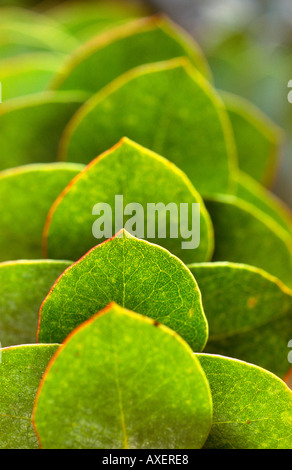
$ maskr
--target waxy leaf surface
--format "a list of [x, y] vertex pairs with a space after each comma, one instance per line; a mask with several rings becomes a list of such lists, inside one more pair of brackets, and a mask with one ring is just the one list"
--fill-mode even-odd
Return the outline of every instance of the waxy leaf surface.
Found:
[[145, 65], [132, 70], [114, 81], [86, 102], [74, 116], [67, 127], [62, 138], [60, 149], [60, 158], [84, 163], [88, 163], [98, 155], [112, 146], [121, 138], [125, 136], [154, 151], [176, 164], [190, 179], [200, 193], [204, 195], [217, 192], [227, 192], [232, 186], [232, 175], [236, 164], [231, 129], [224, 106], [211, 86], [187, 59], [175, 59], [165, 62]]
[[[141, 214], [136, 217], [137, 208], [124, 217], [124, 223], [131, 223], [126, 221], [134, 216], [128, 231], [139, 238], [143, 238], [163, 246], [185, 262], [204, 261], [210, 259], [213, 249], [213, 234], [212, 225], [202, 199], [185, 175], [176, 167], [167, 160], [125, 138], [114, 147], [89, 164], [62, 193], [52, 207], [47, 220], [44, 242], [47, 247], [46, 256], [57, 259], [78, 259], [92, 247], [110, 237], [125, 225], [115, 228], [115, 221], [121, 219], [120, 208], [116, 206], [116, 195], [123, 196], [122, 214], [127, 204], [142, 205]], [[108, 204], [111, 210], [106, 220], [110, 228], [110, 233], [105, 237], [102, 232], [98, 241], [93, 234], [93, 222], [101, 218], [93, 215], [95, 204]], [[149, 204], [163, 204], [159, 218], [165, 213], [165, 207], [171, 204], [171, 219], [166, 221], [165, 238], [158, 238], [160, 226], [151, 218]], [[200, 204], [200, 220], [198, 225], [192, 219], [192, 204]], [[193, 235], [189, 234], [189, 248], [185, 248], [185, 236], [183, 228], [192, 226]], [[170, 224], [177, 226], [177, 237], [170, 238]], [[193, 246], [191, 238], [195, 239], [198, 232], [199, 246]], [[187, 214], [184, 213], [181, 204], [188, 204]], [[151, 235], [150, 230], [154, 225], [155, 233]]]
[[131, 69], [140, 65], [186, 56], [201, 73], [208, 76], [208, 69], [201, 52], [196, 44], [168, 20], [158, 17], [140, 19], [95, 37], [83, 45], [68, 58], [53, 81], [51, 87], [53, 89], [87, 91], [91, 94], [95, 93], [113, 80]]
[[0, 170], [19, 166], [31, 163], [44, 163], [56, 161], [60, 137], [67, 123], [76, 110], [80, 107], [84, 97], [79, 94], [72, 92], [44, 92], [17, 98], [2, 103], [0, 109], [0, 145], [1, 149]]
[[292, 392], [281, 379], [266, 370], [251, 364], [225, 357], [198, 353], [197, 357], [200, 361], [210, 384], [213, 403], [213, 423], [205, 448], [228, 449], [292, 449]]
[[26, 345], [0, 349], [1, 358], [0, 367], [0, 430], [1, 434], [0, 445], [0, 449], [38, 449], [39, 445], [33, 428], [31, 419], [34, 401], [41, 379], [52, 356], [56, 351], [59, 345]]
[[184, 264], [176, 257], [163, 248], [143, 240], [136, 239], [130, 235], [123, 229], [113, 238], [99, 245], [88, 252], [84, 257], [67, 269], [55, 284], [43, 303], [40, 313], [38, 342], [62, 342], [74, 328], [113, 301], [121, 306], [152, 318], [171, 328], [181, 335], [190, 345], [195, 350], [202, 350], [207, 340], [208, 328], [206, 319], [201, 304], [201, 295], [193, 276]]
[[215, 248], [213, 261], [228, 261], [252, 265], [263, 269], [269, 273], [277, 277], [290, 287], [292, 284], [292, 249], [291, 238], [283, 228], [271, 218], [251, 204], [235, 196], [225, 196], [221, 195], [205, 201], [207, 209], [210, 214], [214, 226], [215, 238]]
[[193, 264], [189, 267], [195, 278], [202, 294], [202, 300], [209, 326], [209, 337], [205, 352], [237, 358], [260, 366], [278, 375], [283, 378], [289, 369], [287, 345], [292, 336], [292, 292], [281, 281], [258, 268], [246, 265], [233, 263], [212, 263]]
[[1, 336], [0, 338], [2, 347], [20, 344], [36, 343], [38, 320], [38, 313], [43, 300], [58, 277], [70, 264], [70, 262], [49, 260], [35, 260], [27, 261], [20, 261], [0, 263], [0, 328]]
[[207, 381], [197, 359], [187, 344], [171, 330], [146, 317], [124, 309], [112, 302], [108, 307], [75, 330], [66, 340], [49, 365], [37, 395], [33, 416], [34, 425], [40, 440], [41, 447], [65, 449], [83, 448], [124, 449], [185, 449], [201, 448], [207, 438], [211, 423], [211, 398]]
[[67, 184], [73, 179], [84, 166], [80, 165], [67, 163], [52, 163], [50, 164], [28, 165], [10, 170], [7, 170], [0, 173], [0, 209], [1, 213], [0, 226], [0, 257], [1, 261], [22, 259], [29, 258], [42, 258], [42, 234], [48, 211], [54, 201]]

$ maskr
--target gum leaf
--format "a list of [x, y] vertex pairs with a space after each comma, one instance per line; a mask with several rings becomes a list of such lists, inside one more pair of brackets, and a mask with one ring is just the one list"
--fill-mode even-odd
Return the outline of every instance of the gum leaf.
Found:
[[199, 48], [195, 43], [168, 20], [159, 16], [150, 18], [143, 18], [114, 29], [92, 39], [84, 44], [67, 59], [52, 82], [51, 89], [88, 91], [92, 94], [97, 92], [113, 80], [131, 69], [140, 65], [167, 60], [177, 57], [187, 57], [202, 74], [209, 76], [207, 65]]
[[58, 348], [58, 345], [26, 345], [0, 349], [1, 358], [0, 367], [0, 429], [1, 433], [0, 446], [1, 449], [38, 449], [39, 447], [35, 433], [32, 425], [31, 418], [35, 396], [41, 380], [49, 361]]
[[33, 52], [57, 52], [64, 55], [69, 53], [79, 45], [79, 41], [63, 31], [58, 25], [47, 24], [43, 21], [40, 25], [40, 23], [31, 24], [20, 21], [9, 21], [11, 22], [1, 23], [0, 26], [1, 41], [0, 46], [0, 59], [14, 56], [18, 56], [24, 53]]
[[290, 236], [292, 236], [292, 216], [291, 209], [281, 200], [274, 194], [268, 190], [248, 175], [239, 170], [238, 174], [237, 185], [237, 196], [252, 204], [272, 218], [284, 229], [285, 229]]
[[119, 24], [141, 16], [145, 16], [149, 13], [149, 9], [144, 5], [126, 1], [121, 2], [120, 0], [112, 1], [100, 0], [97, 2], [86, 1], [80, 2], [74, 2], [57, 4], [50, 9], [46, 10], [46, 14], [61, 25], [62, 29], [76, 38], [80, 39], [82, 42], [89, 37], [94, 36], [105, 30], [110, 29]]
[[76, 448], [131, 449], [187, 449], [201, 448], [207, 438], [211, 423], [211, 398], [208, 385], [198, 361], [187, 344], [171, 330], [150, 319], [122, 308], [113, 303], [72, 332], [50, 364], [39, 388], [33, 414], [33, 421], [42, 448], [72, 449]]
[[88, 163], [99, 154], [111, 147], [121, 138], [125, 136], [154, 151], [176, 164], [180, 169], [186, 173], [199, 192], [204, 195], [217, 192], [225, 192], [232, 188], [232, 172], [236, 165], [231, 130], [225, 109], [212, 87], [191, 65], [187, 59], [174, 59], [166, 62], [145, 65], [132, 70], [110, 84], [86, 102], [74, 116], [65, 130], [61, 143], [59, 155], [61, 159]]
[[204, 448], [223, 449], [291, 449], [292, 393], [283, 381], [271, 373], [257, 366], [229, 358], [214, 355], [198, 354], [197, 356], [205, 372], [211, 388], [213, 404], [213, 421], [210, 434]]
[[124, 307], [150, 317], [164, 324], [179, 333], [190, 345], [193, 349], [201, 351], [207, 341], [208, 327], [201, 303], [201, 295], [194, 278], [185, 265], [178, 259], [163, 248], [143, 240], [136, 239], [128, 234], [125, 230], [121, 230], [114, 238], [95, 247], [82, 258], [65, 271], [55, 284], [43, 303], [40, 313], [38, 342], [62, 342], [74, 328], [113, 301]]
[[14, 98], [30, 94], [41, 92], [47, 88], [52, 78], [60, 66], [61, 60], [58, 55], [51, 53], [34, 53], [30, 54], [24, 54], [19, 57], [15, 57], [4, 60], [1, 61], [1, 72], [2, 100], [5, 101]]
[[239, 96], [224, 92], [220, 93], [229, 115], [231, 122], [237, 147], [238, 163], [240, 168], [256, 180], [266, 186], [270, 186], [273, 181], [283, 141], [283, 133], [268, 117], [252, 104]]
[[2, 103], [0, 109], [0, 143], [1, 151], [0, 170], [19, 166], [31, 163], [45, 163], [55, 161], [57, 158], [59, 140], [63, 130], [73, 114], [80, 106], [84, 98], [80, 93], [70, 92], [42, 92], [31, 95], [17, 98]]
[[291, 238], [284, 229], [271, 218], [251, 204], [235, 196], [226, 196], [220, 195], [205, 202], [214, 226], [215, 236], [215, 248], [213, 261], [228, 261], [252, 265], [263, 269], [269, 273], [277, 277], [290, 287], [292, 284], [292, 253]]
[[[200, 196], [185, 175], [169, 161], [125, 138], [111, 149], [90, 163], [61, 194], [54, 204], [48, 216], [44, 235], [44, 245], [48, 248], [45, 252], [46, 256], [56, 259], [78, 259], [92, 247], [110, 237], [116, 232], [114, 225], [119, 212], [115, 210], [115, 195], [123, 195], [124, 208], [129, 203], [142, 204], [142, 220], [134, 224], [133, 231], [145, 228], [138, 238], [145, 238], [152, 242], [163, 246], [185, 262], [205, 261], [210, 259], [213, 249], [213, 231], [209, 216]], [[147, 228], [149, 224], [148, 203], [162, 204], [176, 204], [178, 209], [178, 221], [174, 216], [171, 220], [178, 228], [178, 237], [172, 238], [168, 237], [169, 225], [166, 234], [166, 238], [158, 238], [156, 229], [156, 238], [147, 238]], [[201, 215], [200, 227], [196, 227], [193, 222], [193, 230], [200, 230], [200, 242], [198, 247], [190, 249], [184, 248], [180, 225], [185, 216], [181, 217], [181, 203], [189, 204], [188, 216], [189, 220], [188, 229], [192, 223], [191, 204], [199, 202]], [[108, 236], [97, 239], [93, 236], [92, 229], [94, 220], [99, 218], [93, 215], [93, 207], [98, 203], [110, 204], [111, 210], [109, 221], [111, 232]], [[130, 216], [124, 216], [125, 223]], [[129, 233], [135, 234], [128, 228]]]
[[0, 263], [0, 296], [1, 300], [0, 309], [0, 326], [1, 336], [0, 338], [2, 347], [20, 344], [36, 343], [36, 339], [38, 322], [38, 313], [43, 300], [56, 280], [61, 274], [71, 263], [65, 261], [43, 260], [35, 260], [33, 261], [16, 261]]
[[237, 358], [260, 366], [278, 375], [283, 378], [289, 369], [287, 345], [292, 336], [292, 324], [291, 320], [292, 308], [292, 291], [285, 286], [281, 281], [258, 268], [242, 264], [213, 262], [213, 263], [192, 264], [189, 268], [195, 277], [202, 294], [203, 305], [209, 325], [209, 337], [205, 352]]
[[53, 163], [49, 164], [28, 165], [11, 170], [7, 170], [0, 173], [0, 209], [1, 213], [0, 226], [0, 261], [29, 258], [42, 258], [42, 234], [47, 214], [52, 204], [56, 198], [73, 177], [76, 176], [83, 167], [82, 165], [66, 163]]

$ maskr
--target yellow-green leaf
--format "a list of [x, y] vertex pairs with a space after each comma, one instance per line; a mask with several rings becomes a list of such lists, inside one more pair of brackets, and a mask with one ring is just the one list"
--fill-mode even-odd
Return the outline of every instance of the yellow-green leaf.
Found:
[[92, 94], [97, 92], [113, 80], [133, 68], [142, 65], [171, 59], [177, 57], [187, 57], [202, 74], [209, 77], [209, 69], [197, 44], [175, 25], [171, 21], [159, 16], [140, 19], [116, 28], [95, 37], [84, 44], [71, 55], [66, 60], [51, 84], [51, 89], [70, 90], [79, 90], [86, 91]]
[[215, 261], [230, 261], [252, 265], [264, 269], [269, 273], [277, 277], [290, 287], [292, 284], [292, 245], [291, 238], [281, 226], [270, 217], [251, 204], [235, 196], [218, 195], [205, 201], [207, 209], [210, 214], [214, 226], [215, 238], [215, 249], [213, 259]]
[[202, 300], [209, 326], [209, 338], [204, 352], [224, 355], [240, 359], [260, 366], [278, 375], [283, 378], [289, 369], [287, 345], [292, 336], [292, 291], [276, 278], [261, 269], [242, 264], [222, 262], [192, 264], [189, 268], [195, 277], [202, 294]]
[[0, 263], [0, 339], [2, 347], [20, 344], [36, 343], [38, 320], [38, 313], [42, 302], [56, 280], [71, 263], [68, 261], [46, 260], [26, 260], [24, 261], [13, 261]]
[[194, 350], [201, 351], [206, 343], [208, 332], [208, 327], [201, 302], [201, 295], [193, 276], [186, 266], [176, 257], [163, 248], [143, 240], [136, 239], [123, 229], [113, 238], [99, 245], [91, 250], [82, 258], [66, 270], [57, 281], [43, 303], [40, 312], [38, 342], [62, 342], [74, 328], [113, 301], [121, 306], [150, 317], [171, 328], [182, 336]]
[[39, 447], [36, 435], [33, 428], [31, 419], [34, 401], [41, 379], [45, 371], [49, 361], [58, 348], [58, 345], [23, 345], [14, 347], [0, 349], [1, 358], [0, 367], [0, 431], [1, 435], [0, 444], [0, 449], [38, 449]]
[[213, 404], [213, 420], [210, 434], [204, 447], [210, 449], [292, 449], [292, 392], [281, 379], [266, 370], [252, 364], [220, 356], [204, 354], [198, 354], [197, 356], [205, 372], [211, 388]]
[[214, 90], [201, 74], [185, 59], [174, 59], [166, 62], [145, 65], [132, 70], [114, 81], [86, 102], [74, 116], [64, 131], [60, 149], [60, 158], [72, 161], [88, 163], [98, 155], [112, 146], [121, 138], [125, 136], [158, 153], [174, 163], [185, 172], [197, 189], [203, 195], [229, 191], [234, 183], [233, 172], [236, 165], [231, 129], [224, 106]]
[[212, 408], [209, 387], [198, 361], [187, 344], [171, 330], [146, 317], [124, 309], [115, 304], [110, 304], [107, 308], [83, 324], [73, 332], [61, 347], [48, 367], [38, 392], [33, 415], [34, 425], [43, 448], [74, 449], [190, 449], [201, 448], [207, 437], [210, 429]]
[[[112, 148], [93, 161], [70, 183], [53, 205], [48, 216], [44, 234], [45, 255], [55, 259], [71, 259], [76, 260], [98, 243], [106, 240], [126, 224], [132, 224], [126, 229], [132, 234], [163, 246], [185, 262], [205, 261], [210, 259], [213, 251], [213, 228], [202, 199], [183, 172], [167, 160], [125, 138]], [[96, 205], [100, 205], [99, 211], [104, 210], [104, 204], [109, 205], [109, 214], [97, 217]], [[150, 205], [157, 205], [158, 218], [156, 222], [150, 214]], [[193, 204], [200, 204], [200, 220], [195, 221]], [[99, 231], [99, 239], [95, 238], [93, 228], [96, 221], [100, 225], [105, 224]], [[115, 228], [116, 220], [125, 219], [119, 228]], [[117, 202], [116, 195], [123, 198], [122, 207]], [[135, 209], [127, 210], [128, 204], [135, 204]], [[187, 204], [187, 214], [180, 204]], [[172, 234], [170, 226], [176, 227]], [[137, 203], [139, 208], [142, 214], [138, 213]], [[165, 234], [163, 227], [165, 217]], [[106, 230], [109, 225], [110, 233]], [[185, 227], [189, 233], [185, 233]]]
[[42, 92], [26, 96], [17, 98], [2, 103], [0, 107], [0, 139], [1, 153], [0, 168], [1, 170], [31, 163], [44, 163], [56, 161], [58, 152], [59, 140], [66, 125], [74, 113], [80, 106], [84, 98], [83, 94], [72, 92]]
[[43, 229], [49, 209], [54, 201], [60, 193], [72, 179], [83, 167], [82, 165], [67, 163], [53, 163], [49, 164], [27, 165], [10, 170], [7, 170], [0, 173], [0, 210], [1, 214], [0, 223], [0, 261], [23, 259], [28, 258], [42, 258], [42, 237]]

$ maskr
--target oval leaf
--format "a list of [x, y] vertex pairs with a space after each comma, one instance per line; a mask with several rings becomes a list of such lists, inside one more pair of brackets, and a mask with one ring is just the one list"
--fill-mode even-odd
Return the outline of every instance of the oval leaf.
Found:
[[[133, 223], [132, 229], [127, 229], [131, 234], [141, 238], [145, 238], [166, 248], [185, 262], [202, 261], [210, 259], [213, 249], [213, 233], [210, 219], [200, 196], [185, 175], [169, 161], [125, 138], [115, 146], [92, 162], [70, 183], [53, 205], [47, 219], [44, 235], [44, 243], [47, 247], [46, 256], [58, 259], [78, 259], [98, 242], [93, 234], [93, 227], [94, 219], [101, 220], [92, 215], [97, 204], [109, 204], [111, 213], [103, 223], [109, 226], [110, 232], [105, 236], [105, 227], [101, 231], [99, 241], [101, 242], [110, 237], [117, 231], [114, 227], [117, 219], [124, 218], [124, 223]], [[167, 221], [168, 227], [167, 234], [171, 223], [177, 228], [177, 236], [170, 238], [166, 233], [164, 238], [158, 237], [160, 227], [155, 227], [154, 234], [149, 233], [153, 224], [150, 214], [149, 204], [154, 204], [161, 208], [159, 218], [166, 214], [166, 207], [170, 204], [171, 220]], [[197, 226], [192, 220], [193, 209], [192, 204], [200, 204], [200, 220]], [[130, 218], [123, 215], [125, 206], [134, 203], [136, 208], [130, 213], [132, 222], [125, 221]], [[184, 227], [189, 228], [192, 224], [192, 234], [189, 233], [188, 249], [185, 248]], [[138, 222], [136, 216], [137, 204], [141, 205], [142, 214]], [[188, 204], [189, 211], [185, 217], [181, 204]], [[115, 197], [123, 198], [121, 211]], [[199, 237], [199, 246], [195, 245], [195, 230]]]
[[143, 18], [114, 29], [92, 39], [83, 45], [68, 58], [53, 81], [51, 87], [52, 89], [69, 90], [80, 90], [87, 91], [92, 94], [97, 92], [113, 80], [131, 69], [137, 66], [184, 56], [189, 58], [202, 74], [209, 76], [208, 70], [202, 54], [196, 44], [168, 20], [159, 16], [149, 18]]
[[281, 281], [258, 268], [242, 264], [214, 262], [210, 263], [194, 264], [188, 267], [194, 275], [201, 291], [204, 309], [208, 320], [209, 328], [209, 336], [205, 351], [211, 353], [237, 358], [260, 366], [282, 377], [282, 379], [289, 369], [289, 364], [287, 358], [287, 345], [292, 336], [292, 291], [285, 286]]
[[19, 57], [15, 57], [4, 60], [1, 61], [1, 74], [2, 96], [3, 101], [18, 97], [43, 91], [47, 88], [53, 75], [55, 74], [60, 66], [61, 59], [58, 55], [51, 53], [34, 53], [30, 54], [24, 54]]
[[29, 52], [38, 52], [43, 51], [50, 52], [55, 51], [59, 53], [65, 54], [69, 53], [78, 46], [79, 42], [77, 42], [75, 38], [63, 31], [57, 24], [53, 25], [48, 23], [46, 25], [46, 21], [32, 23], [28, 23], [20, 21], [12, 21], [0, 24], [1, 41], [0, 50], [0, 59], [18, 55]]
[[55, 199], [69, 182], [84, 167], [81, 165], [65, 163], [53, 163], [49, 164], [29, 165], [11, 170], [7, 170], [0, 173], [0, 209], [1, 213], [0, 226], [0, 259], [3, 261], [16, 259], [33, 258], [42, 258], [42, 235], [43, 229], [48, 212]]
[[141, 66], [127, 73], [110, 84], [90, 99], [86, 103], [75, 115], [66, 129], [61, 143], [60, 158], [75, 161], [87, 163], [104, 151], [112, 146], [121, 138], [127, 136], [142, 145], [166, 157], [186, 173], [199, 192], [205, 195], [216, 192], [227, 192], [231, 186], [231, 173], [235, 166], [235, 158], [231, 130], [225, 109], [213, 89], [203, 77], [186, 59], [175, 59], [171, 61]]
[[33, 417], [34, 425], [43, 448], [66, 448], [141, 449], [145, 448], [166, 449], [201, 448], [207, 437], [211, 423], [211, 399], [207, 382], [198, 361], [187, 344], [171, 330], [145, 317], [124, 309], [115, 304], [110, 304], [107, 308], [79, 327], [71, 334], [50, 364], [38, 392]]
[[251, 103], [244, 99], [231, 93], [221, 92], [221, 96], [228, 112], [231, 122], [237, 148], [238, 162], [240, 168], [255, 179], [266, 186], [270, 186], [274, 178], [276, 168], [283, 140], [283, 133], [267, 116]]
[[35, 433], [32, 425], [31, 418], [35, 398], [41, 379], [49, 361], [58, 348], [58, 345], [26, 345], [0, 349], [1, 358], [0, 367], [0, 430], [1, 434], [0, 445], [0, 449], [38, 449], [39, 447]]
[[252, 204], [277, 222], [281, 227], [287, 231], [288, 235], [292, 236], [292, 216], [291, 209], [281, 200], [274, 194], [268, 190], [248, 175], [241, 171], [239, 171], [237, 181], [237, 191], [236, 193], [238, 197]]
[[244, 362], [220, 356], [201, 354], [197, 355], [205, 372], [211, 388], [213, 404], [213, 421], [211, 431], [204, 448], [232, 449], [292, 449], [291, 433], [292, 411], [292, 393], [281, 379], [261, 368]]
[[43, 300], [56, 280], [61, 274], [71, 263], [65, 261], [43, 260], [35, 260], [33, 261], [20, 261], [0, 263], [0, 328], [1, 334], [0, 338], [2, 347], [6, 347], [11, 345], [35, 343], [36, 339], [38, 322], [38, 313]]
[[82, 258], [65, 271], [55, 284], [43, 303], [40, 313], [38, 341], [43, 342], [62, 342], [74, 328], [113, 301], [124, 307], [150, 317], [170, 327], [182, 336], [191, 346], [195, 350], [202, 350], [207, 340], [207, 324], [201, 303], [201, 295], [193, 276], [183, 263], [177, 258], [164, 249], [143, 240], [139, 240], [129, 235], [125, 230], [121, 230], [115, 237], [91, 250]]
[[215, 238], [215, 249], [213, 259], [215, 261], [230, 261], [252, 265], [263, 269], [282, 280], [288, 286], [292, 286], [292, 247], [291, 238], [275, 221], [252, 205], [235, 196], [225, 196], [221, 195], [205, 201], [209, 213], [214, 224]]
[[146, 16], [149, 12], [149, 8], [142, 4], [125, 0], [122, 1], [118, 0], [100, 0], [97, 2], [81, 2], [59, 3], [48, 10], [46, 10], [46, 14], [60, 24], [63, 29], [73, 36], [83, 41], [89, 37], [94, 36], [104, 30], [110, 29], [119, 24], [141, 16]]
[[0, 139], [1, 153], [0, 170], [20, 166], [29, 163], [43, 163], [55, 161], [57, 157], [57, 152], [59, 140], [63, 130], [73, 114], [80, 106], [84, 97], [79, 94], [71, 92], [44, 92], [14, 99], [2, 103], [0, 109]]

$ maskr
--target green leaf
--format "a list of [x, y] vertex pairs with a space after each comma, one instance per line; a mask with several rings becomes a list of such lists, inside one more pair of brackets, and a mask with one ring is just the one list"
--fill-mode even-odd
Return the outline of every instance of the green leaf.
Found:
[[1, 434], [0, 445], [0, 449], [38, 449], [39, 447], [35, 433], [32, 425], [31, 418], [35, 396], [41, 379], [49, 361], [58, 348], [58, 345], [26, 345], [0, 349], [1, 358], [0, 367], [0, 430]]
[[197, 354], [196, 356], [200, 361], [210, 384], [213, 403], [213, 421], [210, 434], [204, 448], [232, 449], [292, 449], [291, 433], [292, 413], [292, 393], [281, 379], [261, 368], [251, 364], [225, 357], [205, 354]]
[[114, 238], [95, 247], [77, 262], [67, 269], [57, 281], [43, 303], [40, 313], [38, 342], [62, 342], [74, 328], [113, 301], [124, 307], [150, 317], [164, 324], [179, 333], [190, 345], [195, 350], [202, 350], [206, 342], [208, 333], [208, 326], [201, 303], [201, 295], [194, 278], [186, 266], [177, 258], [164, 249], [147, 241], [136, 239], [122, 229]]
[[43, 229], [48, 212], [53, 202], [64, 188], [74, 176], [76, 176], [83, 167], [82, 165], [66, 163], [53, 163], [49, 164], [28, 165], [11, 170], [7, 170], [0, 173], [0, 210], [1, 214], [0, 225], [0, 257], [1, 261], [28, 258], [42, 258], [42, 249], [41, 242]]
[[113, 80], [131, 69], [140, 65], [167, 60], [177, 57], [188, 57], [201, 73], [209, 77], [210, 73], [198, 45], [168, 19], [158, 16], [140, 19], [116, 28], [92, 39], [84, 44], [67, 59], [52, 83], [52, 89], [89, 91], [90, 95], [97, 92]]
[[239, 167], [245, 172], [266, 186], [270, 186], [273, 181], [283, 141], [283, 133], [274, 122], [271, 121], [268, 116], [261, 112], [258, 108], [248, 101], [236, 95], [225, 92], [220, 92], [230, 118], [237, 148], [238, 160]]
[[0, 309], [0, 328], [1, 334], [0, 339], [2, 347], [19, 344], [36, 343], [38, 320], [38, 313], [43, 300], [56, 280], [61, 274], [71, 263], [66, 261], [42, 260], [35, 260], [33, 261], [17, 261], [0, 263], [0, 296], [1, 300]]
[[63, 55], [63, 57], [77, 47], [79, 43], [70, 35], [66, 33], [57, 25], [53, 26], [54, 25], [45, 22], [37, 23], [27, 23], [20, 21], [10, 21], [12, 22], [1, 23], [0, 28], [1, 39], [0, 46], [0, 59], [19, 55], [24, 53], [33, 52], [41, 52], [39, 51], [50, 52], [54, 51]]
[[33, 414], [34, 425], [43, 448], [50, 448], [157, 449], [186, 449], [201, 448], [207, 438], [211, 424], [211, 398], [208, 385], [198, 361], [187, 344], [171, 330], [145, 317], [124, 309], [113, 303], [79, 327], [67, 338], [47, 370], [38, 392]]
[[20, 22], [24, 24], [35, 25], [39, 24], [43, 22], [47, 25], [49, 24], [56, 25], [56, 22], [52, 20], [47, 16], [35, 11], [25, 8], [18, 6], [6, 5], [1, 7], [1, 24]]
[[271, 218], [251, 204], [235, 196], [227, 196], [219, 195], [205, 201], [207, 209], [210, 214], [214, 226], [215, 236], [215, 248], [213, 261], [228, 261], [252, 265], [263, 269], [269, 273], [277, 277], [290, 287], [292, 284], [292, 253], [291, 238], [284, 229]]
[[289, 235], [292, 236], [292, 216], [291, 209], [281, 200], [274, 194], [265, 188], [248, 175], [240, 171], [239, 170], [237, 181], [237, 196], [252, 204], [276, 221], [282, 228], [286, 230]]
[[119, 0], [115, 1], [103, 1], [99, 0], [98, 2], [85, 1], [79, 2], [61, 3], [50, 9], [46, 10], [46, 14], [60, 24], [64, 30], [83, 41], [89, 37], [94, 36], [107, 29], [111, 29], [118, 24], [128, 21], [132, 18], [148, 15], [148, 9], [143, 5], [126, 1], [120, 2]]
[[132, 70], [110, 84], [86, 102], [71, 120], [64, 133], [60, 149], [60, 158], [87, 163], [104, 151], [112, 146], [121, 138], [126, 136], [140, 144], [166, 157], [186, 173], [199, 192], [204, 195], [220, 191], [225, 192], [232, 188], [232, 173], [236, 165], [231, 130], [224, 107], [213, 89], [203, 77], [186, 59], [174, 59], [166, 62], [145, 65]]
[[63, 130], [73, 114], [80, 106], [84, 98], [80, 93], [68, 92], [43, 92], [10, 100], [1, 104], [0, 111], [0, 138], [1, 154], [0, 169], [12, 168], [29, 163], [43, 163], [55, 161], [57, 157], [59, 141]]
[[189, 267], [195, 278], [202, 294], [203, 307], [207, 317], [209, 326], [209, 338], [204, 352], [220, 354], [240, 359], [260, 366], [282, 377], [286, 374], [290, 366], [287, 359], [287, 345], [292, 336], [292, 291], [285, 286], [281, 281], [258, 268], [242, 264], [214, 262], [210, 263], [194, 264]]
[[4, 60], [1, 61], [1, 74], [2, 96], [3, 101], [18, 97], [25, 95], [41, 92], [47, 88], [52, 77], [60, 67], [61, 61], [58, 55], [50, 53], [34, 53], [30, 54], [24, 54], [19, 57], [15, 57]]
[[[94, 206], [98, 203], [104, 203], [109, 204], [111, 211], [108, 221], [111, 231], [106, 237], [101, 234], [98, 242], [104, 241], [115, 233], [115, 219], [120, 218], [115, 199], [116, 195], [123, 196], [123, 212], [125, 205], [133, 203], [142, 205], [142, 219], [135, 223], [133, 229], [128, 231], [139, 238], [145, 238], [166, 248], [185, 262], [204, 261], [210, 259], [213, 249], [213, 234], [212, 225], [202, 199], [185, 175], [176, 167], [167, 160], [125, 138], [111, 149], [93, 161], [70, 183], [53, 205], [48, 216], [44, 234], [44, 243], [46, 256], [57, 259], [78, 259], [91, 248], [98, 243], [94, 237], [92, 229], [94, 221], [97, 217], [92, 215]], [[148, 238], [150, 222], [148, 208], [150, 203], [155, 204], [164, 204], [164, 208], [169, 204], [176, 204], [175, 212], [168, 222], [167, 238], [158, 238], [158, 231], [156, 226], [154, 237]], [[181, 203], [189, 204], [188, 217], [192, 222], [192, 203], [199, 203], [201, 216], [200, 227], [193, 226], [193, 230], [200, 230], [200, 243], [197, 248], [185, 249], [184, 244], [184, 234], [181, 230], [181, 224], [190, 228], [186, 218], [181, 211]], [[174, 223], [178, 229], [178, 238], [169, 238], [169, 223]], [[124, 216], [125, 223], [129, 216]], [[133, 211], [131, 217], [135, 217]]]

